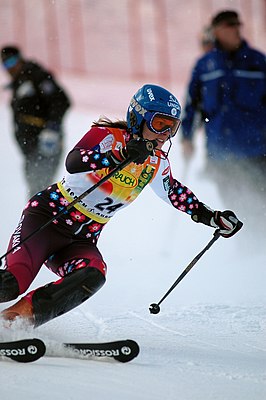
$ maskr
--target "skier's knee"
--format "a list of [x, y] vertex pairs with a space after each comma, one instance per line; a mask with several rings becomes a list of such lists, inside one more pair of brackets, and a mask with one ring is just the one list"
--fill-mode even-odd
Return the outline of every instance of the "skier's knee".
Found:
[[105, 282], [105, 277], [99, 270], [93, 267], [88, 267], [80, 269], [74, 271], [55, 283], [51, 283], [40, 288], [35, 291], [32, 297], [33, 310], [36, 327], [50, 320], [67, 312], [76, 307], [88, 299], [100, 289]]
[[0, 273], [0, 302], [7, 302], [13, 300], [17, 298], [19, 294], [19, 286], [17, 280], [13, 274], [6, 270], [1, 270]]

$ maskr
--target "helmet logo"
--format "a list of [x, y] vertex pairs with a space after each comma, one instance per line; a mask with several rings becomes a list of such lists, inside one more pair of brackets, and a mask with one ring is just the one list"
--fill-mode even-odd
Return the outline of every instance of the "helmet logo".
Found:
[[134, 98], [132, 98], [130, 104], [130, 106], [136, 110], [140, 115], [144, 117], [146, 112], [148, 111], [142, 107]]
[[151, 88], [148, 88], [147, 91], [149, 98], [150, 101], [155, 101], [155, 98]]
[[176, 98], [172, 95], [170, 95], [169, 98], [169, 100], [167, 104], [170, 107], [172, 107], [171, 112], [172, 115], [175, 116], [176, 116], [178, 111], [180, 111], [180, 106]]
[[175, 103], [176, 105], [176, 107], [180, 105], [179, 104], [176, 98], [172, 95], [169, 96], [169, 101]]

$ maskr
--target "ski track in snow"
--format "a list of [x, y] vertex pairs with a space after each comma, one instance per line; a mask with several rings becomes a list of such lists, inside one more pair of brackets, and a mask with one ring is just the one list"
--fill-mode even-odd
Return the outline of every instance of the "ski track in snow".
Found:
[[[163, 396], [173, 400], [185, 390], [182, 399], [263, 399], [266, 387], [265, 308], [260, 306], [245, 307], [224, 305], [195, 305], [177, 310], [171, 309], [156, 316], [150, 315], [146, 309], [133, 310], [116, 313], [112, 307], [97, 306], [96, 310], [88, 312], [85, 307], [72, 311], [67, 318], [63, 316], [35, 330], [31, 328], [24, 329], [18, 321], [16, 329], [1, 330], [1, 339], [15, 339], [34, 336], [44, 340], [47, 345], [47, 356], [32, 364], [23, 365], [23, 371], [26, 375], [25, 380], [34, 380], [34, 389], [37, 381], [43, 388], [42, 373], [49, 386], [62, 385], [64, 396], [57, 390], [54, 399], [72, 399], [76, 391], [82, 398], [89, 388], [97, 399], [107, 399], [109, 395], [105, 387], [110, 387], [111, 398], [143, 399], [159, 399]], [[139, 343], [141, 351], [139, 356], [126, 366], [112, 361], [92, 361], [64, 358], [69, 352], [61, 347], [63, 341], [73, 340], [73, 331], [76, 341], [109, 341], [117, 339], [133, 338]], [[21, 372], [22, 365], [9, 361], [0, 363], [5, 369], [5, 374], [17, 388], [24, 381], [14, 377]], [[1, 399], [9, 400], [8, 391], [3, 390], [4, 381], [0, 389], [4, 395]], [[33, 398], [24, 388], [21, 393], [27, 393], [27, 398]], [[40, 393], [40, 399], [46, 398], [47, 394]], [[104, 386], [98, 376], [104, 376]]]
[[[90, 379], [88, 385], [94, 389], [94, 384], [98, 381], [98, 372], [105, 375], [105, 385], [111, 385], [112, 395], [122, 399], [122, 394], [129, 399], [158, 399], [165, 395], [170, 399], [175, 399], [180, 387], [186, 387], [186, 391], [182, 399], [199, 399], [203, 398], [232, 399], [262, 399], [265, 392], [266, 378], [265, 364], [266, 358], [266, 346], [263, 346], [265, 334], [265, 309], [259, 306], [245, 307], [222, 305], [198, 305], [191, 307], [183, 307], [177, 312], [174, 308], [155, 316], [149, 315], [147, 310], [133, 310], [117, 314], [110, 309], [98, 310], [94, 312], [75, 310], [71, 312], [71, 320], [60, 321], [62, 317], [34, 331], [30, 328], [24, 330], [18, 325], [17, 329], [6, 331], [7, 334], [15, 339], [24, 337], [37, 336], [46, 342], [48, 356], [31, 365], [23, 366], [40, 381], [39, 373], [44, 370], [44, 374], [53, 382], [53, 373], [56, 377], [55, 381], [67, 386], [63, 379], [75, 379], [78, 393], [83, 393], [79, 386], [85, 384], [84, 375], [93, 377], [93, 384]], [[110, 361], [92, 361], [62, 358], [69, 353], [61, 348], [61, 343], [73, 337], [73, 328], [78, 321], [78, 328], [75, 334], [80, 340], [101, 341], [132, 337], [140, 344], [141, 352], [138, 358], [126, 365]], [[8, 361], [4, 363], [5, 371], [19, 371], [21, 365]], [[108, 399], [107, 395], [101, 386], [96, 392], [99, 398]], [[60, 372], [63, 367], [63, 378]], [[71, 394], [66, 399], [72, 399]], [[104, 316], [99, 319], [98, 314]], [[64, 398], [57, 394], [59, 399]], [[115, 390], [114, 385], [118, 385]]]

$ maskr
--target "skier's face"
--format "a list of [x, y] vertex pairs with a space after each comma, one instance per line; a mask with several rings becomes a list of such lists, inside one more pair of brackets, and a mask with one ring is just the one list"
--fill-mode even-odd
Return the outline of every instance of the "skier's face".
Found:
[[154, 132], [149, 129], [146, 123], [145, 122], [144, 127], [142, 133], [143, 138], [147, 140], [156, 140], [158, 144], [156, 148], [161, 149], [165, 142], [169, 139], [170, 135], [170, 133], [169, 132], [161, 133], [159, 134]]

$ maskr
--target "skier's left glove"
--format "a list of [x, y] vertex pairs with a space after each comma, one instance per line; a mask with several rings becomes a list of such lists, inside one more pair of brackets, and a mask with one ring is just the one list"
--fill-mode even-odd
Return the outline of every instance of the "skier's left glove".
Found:
[[233, 211], [228, 210], [226, 210], [222, 212], [220, 211], [215, 211], [214, 214], [213, 221], [211, 221], [211, 225], [214, 227], [219, 229], [219, 231], [220, 235], [226, 238], [232, 237], [235, 234], [242, 228], [243, 224], [236, 216]]
[[201, 223], [212, 227], [217, 229], [222, 237], [228, 238], [232, 236], [238, 232], [242, 228], [243, 224], [236, 216], [235, 213], [229, 210], [222, 211], [215, 211], [210, 208], [200, 201], [199, 204], [198, 209], [195, 210], [191, 217], [194, 222]]

